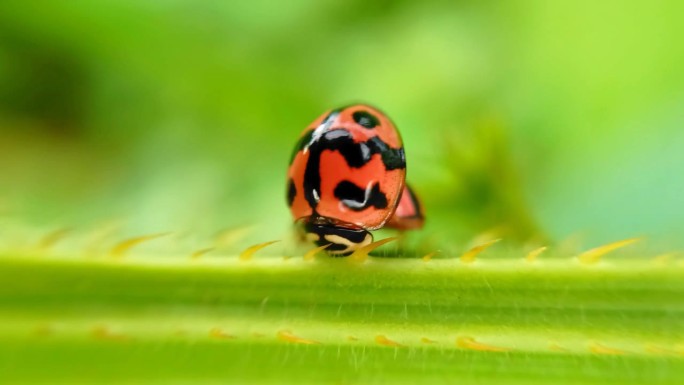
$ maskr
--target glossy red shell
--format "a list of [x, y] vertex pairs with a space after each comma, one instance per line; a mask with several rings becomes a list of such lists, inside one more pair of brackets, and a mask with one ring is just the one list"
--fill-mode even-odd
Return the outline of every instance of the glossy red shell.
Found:
[[[313, 217], [325, 218], [343, 226], [346, 224], [372, 230], [382, 227], [394, 213], [405, 184], [406, 171], [402, 140], [393, 123], [379, 110], [367, 105], [354, 105], [345, 108], [326, 112], [305, 129], [300, 138], [300, 148], [296, 148], [288, 173], [290, 188], [289, 195], [291, 214], [295, 220]], [[369, 143], [371, 149], [378, 149], [378, 142], [389, 149], [385, 152], [372, 152], [365, 159], [362, 166], [350, 165], [342, 150], [333, 147], [328, 148], [323, 145], [313, 152], [314, 142], [334, 130], [342, 130], [331, 134], [344, 137], [355, 144]], [[386, 205], [365, 206], [361, 209], [349, 205], [349, 200], [341, 199], [336, 192], [342, 182], [350, 182], [364, 193], [366, 204], [373, 189], [377, 187], [386, 200]], [[306, 178], [315, 170], [307, 172], [307, 167], [312, 168], [315, 163], [310, 157], [320, 157], [316, 168], [320, 177], [320, 184], [313, 183]], [[374, 127], [370, 128], [361, 125], [354, 117], [356, 113], [366, 113], [373, 118]], [[387, 167], [387, 152], [401, 157], [402, 167]], [[312, 196], [319, 198], [312, 208]], [[368, 151], [364, 150], [361, 155], [368, 155]]]

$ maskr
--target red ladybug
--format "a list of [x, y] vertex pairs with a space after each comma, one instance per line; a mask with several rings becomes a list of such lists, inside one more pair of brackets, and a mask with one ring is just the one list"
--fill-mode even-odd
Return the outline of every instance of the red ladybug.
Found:
[[401, 229], [413, 229], [422, 227], [424, 219], [418, 200], [412, 190], [405, 184], [406, 162], [402, 141], [398, 131], [390, 119], [377, 109], [367, 105], [358, 104], [326, 112], [305, 129], [295, 147], [288, 171], [287, 201], [295, 221], [302, 225], [305, 238], [321, 246], [329, 244], [328, 253], [338, 256], [348, 255], [355, 250], [372, 242], [373, 238], [369, 231], [386, 226]]

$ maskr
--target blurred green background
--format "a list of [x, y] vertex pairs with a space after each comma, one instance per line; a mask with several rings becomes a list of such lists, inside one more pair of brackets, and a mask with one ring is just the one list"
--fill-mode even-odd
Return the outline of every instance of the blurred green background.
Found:
[[285, 172], [290, 153], [300, 131], [326, 109], [354, 102], [368, 102], [384, 110], [397, 124], [405, 140], [409, 180], [424, 200], [429, 222], [422, 235], [444, 239], [468, 239], [492, 228], [510, 239], [563, 240], [577, 236], [585, 246], [641, 234], [669, 247], [684, 246], [684, 158], [684, 2], [676, 1], [432, 1], [234, 1], [6, 1], [0, 2], [0, 220], [7, 234], [19, 228], [96, 228], [112, 221], [120, 223], [122, 233], [133, 235], [164, 231], [206, 234], [234, 226], [257, 225], [256, 240], [280, 238], [291, 222], [285, 203]]

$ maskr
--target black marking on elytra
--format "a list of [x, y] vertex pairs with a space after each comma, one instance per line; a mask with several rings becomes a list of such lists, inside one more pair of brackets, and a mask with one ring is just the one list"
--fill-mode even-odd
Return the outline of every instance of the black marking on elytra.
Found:
[[[311, 129], [301, 136], [294, 148], [290, 158], [290, 166], [295, 158], [297, 153], [304, 150], [308, 146], [312, 140], [313, 135], [316, 129]], [[324, 129], [329, 131], [329, 127], [337, 116], [340, 114], [340, 109], [332, 111], [325, 117], [317, 128], [321, 126], [329, 126]]]
[[367, 129], [372, 129], [381, 124], [380, 123], [377, 117], [364, 110], [360, 110], [353, 113], [352, 117], [356, 123]]
[[379, 183], [375, 183], [367, 194], [365, 189], [361, 188], [352, 182], [344, 180], [337, 185], [334, 191], [334, 195], [347, 207], [354, 211], [361, 211], [367, 208], [372, 207], [380, 209], [386, 208], [388, 203], [386, 195], [380, 191]]
[[[318, 246], [330, 245], [326, 250], [331, 252], [344, 250], [348, 248], [349, 245], [330, 242], [331, 241], [325, 239], [325, 235], [335, 235], [343, 238], [354, 244], [361, 244], [369, 233], [365, 230], [360, 228], [351, 228], [336, 226], [332, 224], [317, 224], [308, 222], [304, 224], [304, 229], [306, 233], [311, 233], [316, 234], [320, 237], [314, 243]], [[350, 255], [351, 252], [344, 254], [331, 254], [332, 256], [339, 257]]]
[[308, 144], [310, 142], [313, 135], [314, 130], [313, 129], [308, 131], [303, 135], [301, 137], [297, 142], [294, 148], [290, 158], [289, 164], [291, 165], [295, 158], [297, 153], [303, 150]]
[[288, 186], [287, 197], [288, 206], [292, 206], [294, 200], [296, 196], [297, 190], [296, 192], [296, 187], [294, 183], [293, 179], [290, 178], [288, 182]]
[[403, 148], [395, 149], [390, 147], [378, 137], [373, 137], [365, 143], [370, 147], [372, 152], [381, 154], [383, 163], [388, 170], [402, 169], [406, 167], [405, 153]]
[[358, 143], [354, 142], [352, 135], [348, 130], [339, 128], [331, 130], [326, 132], [318, 138], [313, 138], [308, 147], [304, 146], [310, 153], [304, 175], [304, 195], [311, 208], [315, 210], [319, 201], [313, 193], [320, 194], [321, 179], [320, 172], [320, 157], [324, 150], [337, 151], [342, 155], [349, 166], [355, 168], [361, 168], [369, 162], [374, 154], [380, 154], [386, 170], [405, 169], [405, 157], [403, 148], [394, 149], [390, 147], [378, 137], [374, 137], [365, 142]]

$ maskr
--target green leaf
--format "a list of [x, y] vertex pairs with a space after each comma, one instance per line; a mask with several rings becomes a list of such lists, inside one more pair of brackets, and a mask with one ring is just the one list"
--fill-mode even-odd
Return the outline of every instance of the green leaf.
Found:
[[23, 257], [8, 255], [0, 257], [0, 372], [5, 383], [141, 383], [152, 382], [196, 383], [430, 383], [441, 382], [476, 383], [680, 383], [684, 378], [684, 267], [681, 262], [659, 258], [626, 259], [619, 256], [584, 264], [580, 258], [538, 258], [533, 261], [497, 257], [466, 263], [458, 259], [401, 259], [371, 258], [364, 262], [323, 257], [317, 259], [258, 257], [243, 262], [236, 257], [195, 259], [141, 256], [114, 258]]

